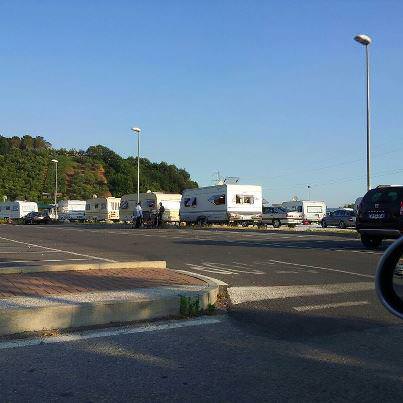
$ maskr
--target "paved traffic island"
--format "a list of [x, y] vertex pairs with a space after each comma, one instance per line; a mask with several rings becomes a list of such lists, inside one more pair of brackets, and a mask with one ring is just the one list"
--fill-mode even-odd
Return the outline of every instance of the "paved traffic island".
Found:
[[53, 271], [51, 266], [42, 267], [39, 272], [37, 267], [25, 267], [22, 273], [19, 268], [0, 274], [0, 335], [59, 329], [75, 328], [169, 317], [179, 316], [184, 297], [189, 301], [197, 301], [201, 310], [206, 309], [216, 302], [221, 285], [212, 280], [196, 274], [190, 275], [165, 268], [165, 264], [159, 264], [157, 268], [140, 266], [150, 266], [150, 262], [144, 265], [131, 262], [122, 262], [102, 266], [76, 265], [65, 271]]

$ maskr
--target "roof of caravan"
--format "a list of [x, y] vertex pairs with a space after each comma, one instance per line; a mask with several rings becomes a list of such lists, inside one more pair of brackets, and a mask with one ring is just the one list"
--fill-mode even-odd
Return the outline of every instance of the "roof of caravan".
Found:
[[187, 189], [184, 190], [184, 192], [190, 191], [194, 191], [211, 189], [228, 187], [239, 188], [260, 188], [261, 190], [261, 185], [256, 185], [238, 184], [222, 184], [218, 185], [215, 185], [203, 187]]
[[91, 198], [86, 200], [88, 203], [88, 201], [103, 200], [119, 200], [122, 198], [116, 197], [98, 197], [96, 198]]
[[[151, 195], [156, 197], [160, 197], [176, 199], [181, 198], [181, 194], [170, 193], [158, 192], [149, 192], [145, 193], [140, 193], [140, 197], [146, 197]], [[127, 199], [128, 199], [132, 198], [137, 200], [137, 194], [125, 194], [127, 195], [123, 195], [122, 198]]]
[[0, 204], [4, 204], [19, 203], [19, 204], [22, 203], [37, 204], [36, 202], [27, 201], [21, 200], [17, 200], [13, 201], [7, 200], [8, 201], [0, 202]]

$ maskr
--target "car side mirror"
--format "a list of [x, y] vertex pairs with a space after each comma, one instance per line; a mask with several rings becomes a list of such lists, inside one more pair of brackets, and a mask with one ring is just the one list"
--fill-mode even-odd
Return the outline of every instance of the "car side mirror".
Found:
[[379, 263], [376, 274], [376, 289], [378, 297], [384, 306], [393, 314], [403, 319], [403, 237], [401, 237], [388, 248], [382, 257]]

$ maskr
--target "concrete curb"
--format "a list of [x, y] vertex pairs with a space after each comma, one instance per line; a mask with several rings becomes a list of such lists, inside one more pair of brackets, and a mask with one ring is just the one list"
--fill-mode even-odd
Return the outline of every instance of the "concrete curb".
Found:
[[[199, 298], [201, 310], [206, 310], [210, 304], [215, 304], [219, 294], [219, 285], [209, 281], [207, 286], [199, 290], [179, 289], [169, 292], [163, 293], [164, 287], [161, 287], [161, 294], [144, 297], [140, 299], [133, 297], [133, 298], [86, 302], [63, 301], [63, 296], [55, 296], [59, 300], [48, 306], [31, 306], [25, 307], [16, 305], [6, 308], [0, 309], [0, 336], [50, 330], [76, 328], [106, 325], [113, 323], [121, 323], [165, 318], [180, 315], [181, 296]], [[46, 299], [52, 299], [49, 295]]]
[[218, 287], [218, 295], [223, 296], [227, 296], [228, 294], [228, 284], [220, 280], [207, 276], [201, 274], [183, 270], [173, 270], [175, 271], [183, 274], [200, 279], [206, 282], [211, 287]]
[[127, 262], [108, 262], [86, 263], [77, 263], [53, 265], [33, 266], [11, 267], [2, 267], [0, 270], [0, 275], [5, 274], [39, 273], [44, 272], [76, 271], [91, 270], [125, 269], [167, 269], [166, 261], [131, 261]]

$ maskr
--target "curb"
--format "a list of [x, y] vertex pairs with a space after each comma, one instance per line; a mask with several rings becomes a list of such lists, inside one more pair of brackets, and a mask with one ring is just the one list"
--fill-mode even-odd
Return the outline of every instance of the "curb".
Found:
[[[109, 300], [89, 302], [71, 301], [63, 301], [63, 296], [58, 295], [54, 298], [60, 300], [49, 306], [37, 306], [33, 305], [25, 307], [16, 305], [0, 309], [0, 336], [15, 335], [27, 332], [49, 331], [57, 329], [82, 328], [106, 325], [113, 323], [121, 323], [152, 320], [180, 316], [181, 297], [186, 296], [199, 299], [201, 310], [207, 310], [210, 304], [215, 304], [219, 296], [222, 284], [218, 284], [219, 280], [203, 278], [207, 283], [206, 287], [198, 290], [180, 289], [160, 295], [148, 295], [141, 299], [135, 297], [124, 299]], [[190, 272], [189, 276], [200, 277]], [[52, 295], [45, 298], [51, 299]]]
[[175, 271], [196, 278], [200, 279], [206, 282], [211, 287], [215, 287], [215, 285], [218, 289], [218, 295], [223, 296], [227, 296], [228, 294], [228, 284], [218, 279], [217, 279], [197, 273], [192, 272], [183, 270], [173, 270]]
[[33, 266], [17, 267], [5, 267], [0, 269], [0, 275], [5, 274], [13, 274], [34, 273], [49, 272], [72, 271], [97, 270], [120, 269], [167, 269], [166, 261], [130, 261], [128, 262], [113, 262], [85, 263], [78, 263], [54, 265]]

